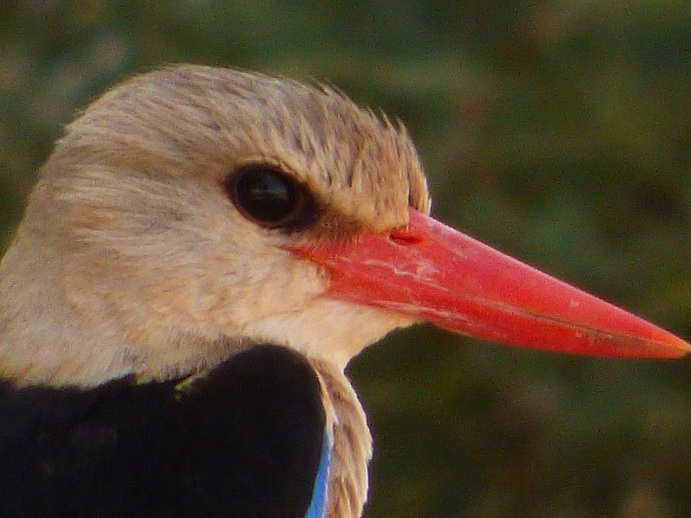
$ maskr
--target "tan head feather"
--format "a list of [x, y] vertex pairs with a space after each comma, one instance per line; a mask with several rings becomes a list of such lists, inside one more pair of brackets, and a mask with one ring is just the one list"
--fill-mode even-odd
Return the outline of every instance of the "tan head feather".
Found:
[[[147, 378], [162, 378], [203, 368], [256, 341], [282, 343], [342, 366], [363, 347], [392, 328], [410, 322], [401, 316], [318, 298], [327, 285], [318, 268], [287, 253], [280, 246], [308, 239], [347, 239], [361, 230], [382, 231], [407, 224], [407, 205], [429, 211], [429, 201], [424, 174], [406, 130], [359, 107], [334, 90], [258, 74], [198, 66], [176, 66], [135, 77], [109, 91], [71, 123], [43, 168], [17, 234], [0, 267], [0, 375], [11, 376], [23, 383], [87, 384], [130, 373]], [[223, 180], [241, 165], [254, 162], [271, 163], [306, 183], [320, 206], [318, 223], [301, 233], [289, 234], [258, 227], [237, 212], [224, 191]], [[324, 349], [327, 334], [334, 350]]]

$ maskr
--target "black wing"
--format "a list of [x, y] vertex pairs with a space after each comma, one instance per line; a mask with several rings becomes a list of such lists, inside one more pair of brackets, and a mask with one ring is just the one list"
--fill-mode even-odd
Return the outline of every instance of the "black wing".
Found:
[[116, 380], [93, 389], [59, 389], [40, 387], [13, 389], [9, 383], [0, 384], [0, 517], [57, 518], [175, 517], [304, 518], [312, 500], [324, 438], [325, 418], [318, 379], [308, 362], [300, 355], [282, 347], [258, 346], [237, 355], [198, 379], [138, 384], [129, 379]]

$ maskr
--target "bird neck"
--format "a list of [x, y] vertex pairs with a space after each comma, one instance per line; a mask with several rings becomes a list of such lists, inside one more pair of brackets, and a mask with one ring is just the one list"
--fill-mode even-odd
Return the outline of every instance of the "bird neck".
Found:
[[17, 386], [36, 385], [90, 387], [127, 375], [136, 375], [141, 381], [170, 379], [209, 368], [228, 358], [238, 347], [224, 337], [187, 332], [168, 325], [144, 302], [132, 296], [127, 305], [114, 286], [98, 286], [99, 270], [95, 267], [81, 275], [66, 269], [57, 251], [50, 247], [35, 247], [30, 238], [20, 232], [0, 262], [0, 378], [13, 381]]
[[312, 362], [322, 383], [325, 394], [324, 403], [327, 420], [327, 428], [333, 444], [329, 471], [327, 513], [330, 518], [360, 518], [367, 496], [368, 482], [367, 466], [372, 456], [372, 439], [368, 428], [364, 411], [349, 381], [338, 367], [329, 362]]

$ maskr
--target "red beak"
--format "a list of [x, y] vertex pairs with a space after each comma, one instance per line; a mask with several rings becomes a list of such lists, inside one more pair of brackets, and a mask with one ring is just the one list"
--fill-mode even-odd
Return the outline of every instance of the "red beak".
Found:
[[323, 266], [328, 273], [330, 281], [327, 296], [396, 311], [458, 333], [501, 343], [569, 353], [604, 356], [652, 358], [674, 358], [691, 352], [691, 345], [661, 328], [505, 255], [413, 209], [409, 209], [410, 221], [407, 229], [395, 230], [388, 235], [362, 234], [355, 242], [325, 243], [294, 249], [295, 253]]

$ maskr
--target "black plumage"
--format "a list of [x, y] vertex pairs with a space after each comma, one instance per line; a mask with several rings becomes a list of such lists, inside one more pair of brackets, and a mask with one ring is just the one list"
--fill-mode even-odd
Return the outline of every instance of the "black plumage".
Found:
[[6, 382], [0, 386], [0, 514], [3, 518], [171, 517], [304, 517], [311, 499], [324, 435], [325, 417], [321, 399], [321, 387], [311, 366], [300, 354], [281, 347], [257, 346], [236, 355], [205, 374], [197, 377], [139, 384], [132, 377], [115, 380], [91, 389], [30, 387], [16, 389]]

